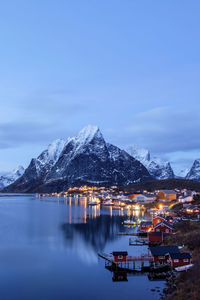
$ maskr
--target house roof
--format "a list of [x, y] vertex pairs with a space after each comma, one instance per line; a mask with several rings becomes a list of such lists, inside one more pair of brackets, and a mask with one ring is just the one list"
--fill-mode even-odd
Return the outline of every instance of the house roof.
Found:
[[156, 196], [154, 194], [144, 193], [143, 195], [148, 198], [155, 198]]
[[171, 229], [175, 229], [173, 227], [169, 222], [165, 221], [162, 221], [160, 222], [153, 227], [156, 228], [162, 224], [163, 224], [169, 228]]
[[169, 254], [174, 253], [180, 253], [180, 251], [178, 247], [176, 246], [157, 246], [155, 247], [149, 247], [150, 250], [152, 255], [155, 256], [163, 256], [169, 253]]
[[114, 251], [112, 252], [113, 256], [118, 256], [122, 255], [123, 256], [127, 256], [128, 254], [128, 252], [126, 251]]
[[160, 192], [162, 192], [166, 194], [175, 194], [177, 193], [173, 190], [160, 190]]
[[162, 218], [164, 221], [165, 219], [166, 218], [160, 215], [156, 215], [158, 216], [153, 217], [153, 220], [158, 218]]
[[152, 225], [152, 222], [150, 221], [143, 221], [139, 224], [142, 225]]
[[172, 259], [184, 259], [191, 258], [191, 256], [189, 252], [185, 253], [169, 253], [169, 254]]

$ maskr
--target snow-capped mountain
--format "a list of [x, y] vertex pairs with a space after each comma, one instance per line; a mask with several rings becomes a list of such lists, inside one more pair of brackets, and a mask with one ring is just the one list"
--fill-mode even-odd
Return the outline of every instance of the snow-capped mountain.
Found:
[[31, 185], [29, 186], [40, 184], [50, 171], [52, 168], [56, 163], [59, 158], [61, 153], [63, 150], [66, 143], [65, 141], [61, 139], [57, 139], [50, 144], [47, 149], [42, 152], [37, 158], [33, 158], [30, 163], [28, 167], [25, 171], [24, 174], [17, 182], [20, 186], [27, 185]]
[[171, 166], [169, 162], [161, 160], [160, 158], [154, 157], [151, 158], [151, 156], [149, 150], [137, 147], [138, 146], [129, 146], [131, 147], [127, 148], [127, 152], [132, 156], [141, 162], [147, 169], [152, 176], [153, 178], [161, 180], [163, 179], [174, 178], [174, 173]]
[[193, 164], [190, 170], [186, 176], [186, 180], [187, 179], [198, 181], [200, 182], [200, 159], [196, 159]]
[[124, 151], [113, 145], [106, 143], [98, 127], [89, 125], [81, 130], [77, 136], [68, 139], [66, 142], [62, 140], [58, 140], [49, 145], [48, 149], [40, 154], [37, 159], [32, 159], [30, 164], [25, 171], [24, 175], [13, 184], [6, 189], [7, 192], [13, 190], [18, 191], [60, 191], [72, 185], [77, 185], [87, 183], [124, 185], [133, 182], [144, 182], [152, 179], [152, 177], [144, 166], [137, 160]]
[[16, 181], [18, 178], [22, 176], [25, 170], [24, 170], [23, 166], [19, 166], [19, 167], [13, 170], [12, 172], [8, 173], [5, 174], [0, 176], [0, 190]]

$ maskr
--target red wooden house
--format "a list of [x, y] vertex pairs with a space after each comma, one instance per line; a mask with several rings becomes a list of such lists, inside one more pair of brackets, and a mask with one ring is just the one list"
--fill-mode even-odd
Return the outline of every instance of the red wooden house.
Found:
[[153, 232], [162, 232], [164, 234], [168, 234], [172, 233], [174, 229], [173, 228], [172, 224], [170, 224], [170, 223], [166, 221], [163, 221], [155, 225], [153, 230], [155, 231]]
[[128, 253], [127, 251], [115, 251], [113, 252], [112, 253], [114, 259], [114, 262], [126, 262]]
[[167, 255], [174, 253], [180, 253], [180, 251], [178, 247], [176, 246], [152, 246], [154, 247], [149, 247], [150, 256], [152, 256], [155, 263], [159, 263], [162, 264], [167, 262], [168, 257]]
[[142, 221], [140, 224], [140, 228], [139, 226], [140, 231], [147, 232], [152, 230], [153, 229], [153, 225], [151, 221]]
[[169, 253], [166, 255], [167, 259], [167, 261], [170, 265], [170, 266], [175, 268], [177, 267], [184, 266], [190, 264], [191, 264], [191, 256], [189, 252], [185, 253]]
[[161, 232], [149, 232], [148, 235], [148, 242], [151, 244], [161, 244], [163, 241], [163, 233]]

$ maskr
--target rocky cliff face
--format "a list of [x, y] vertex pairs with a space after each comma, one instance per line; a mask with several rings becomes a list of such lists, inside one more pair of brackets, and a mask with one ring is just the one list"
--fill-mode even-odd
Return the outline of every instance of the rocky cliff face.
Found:
[[162, 180], [163, 179], [174, 178], [174, 173], [171, 166], [169, 162], [161, 160], [160, 158], [154, 157], [151, 158], [151, 156], [149, 150], [136, 147], [137, 146], [132, 146], [127, 149], [127, 152], [142, 163], [147, 169], [153, 178], [156, 179]]
[[22, 177], [13, 184], [8, 187], [5, 191], [22, 191], [26, 192], [45, 191], [60, 191], [72, 185], [86, 184], [88, 183], [105, 185], [123, 185], [134, 182], [145, 182], [151, 180], [152, 178], [148, 171], [141, 163], [126, 152], [113, 145], [106, 143], [98, 127], [96, 126], [88, 126], [83, 128], [77, 136], [69, 139], [65, 142], [61, 140], [54, 141], [37, 159], [32, 159], [30, 164]]
[[196, 159], [193, 164], [190, 170], [186, 176], [186, 180], [187, 179], [198, 181], [200, 182], [200, 159]]

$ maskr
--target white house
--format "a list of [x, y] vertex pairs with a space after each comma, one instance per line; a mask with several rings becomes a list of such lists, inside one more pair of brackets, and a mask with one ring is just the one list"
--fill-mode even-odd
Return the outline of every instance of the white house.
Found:
[[181, 203], [185, 203], [190, 202], [193, 200], [193, 196], [183, 196], [179, 197], [178, 201]]
[[155, 201], [156, 200], [156, 196], [152, 194], [139, 194], [140, 195], [136, 195], [134, 198], [134, 202], [135, 201], [139, 203], [151, 203]]

